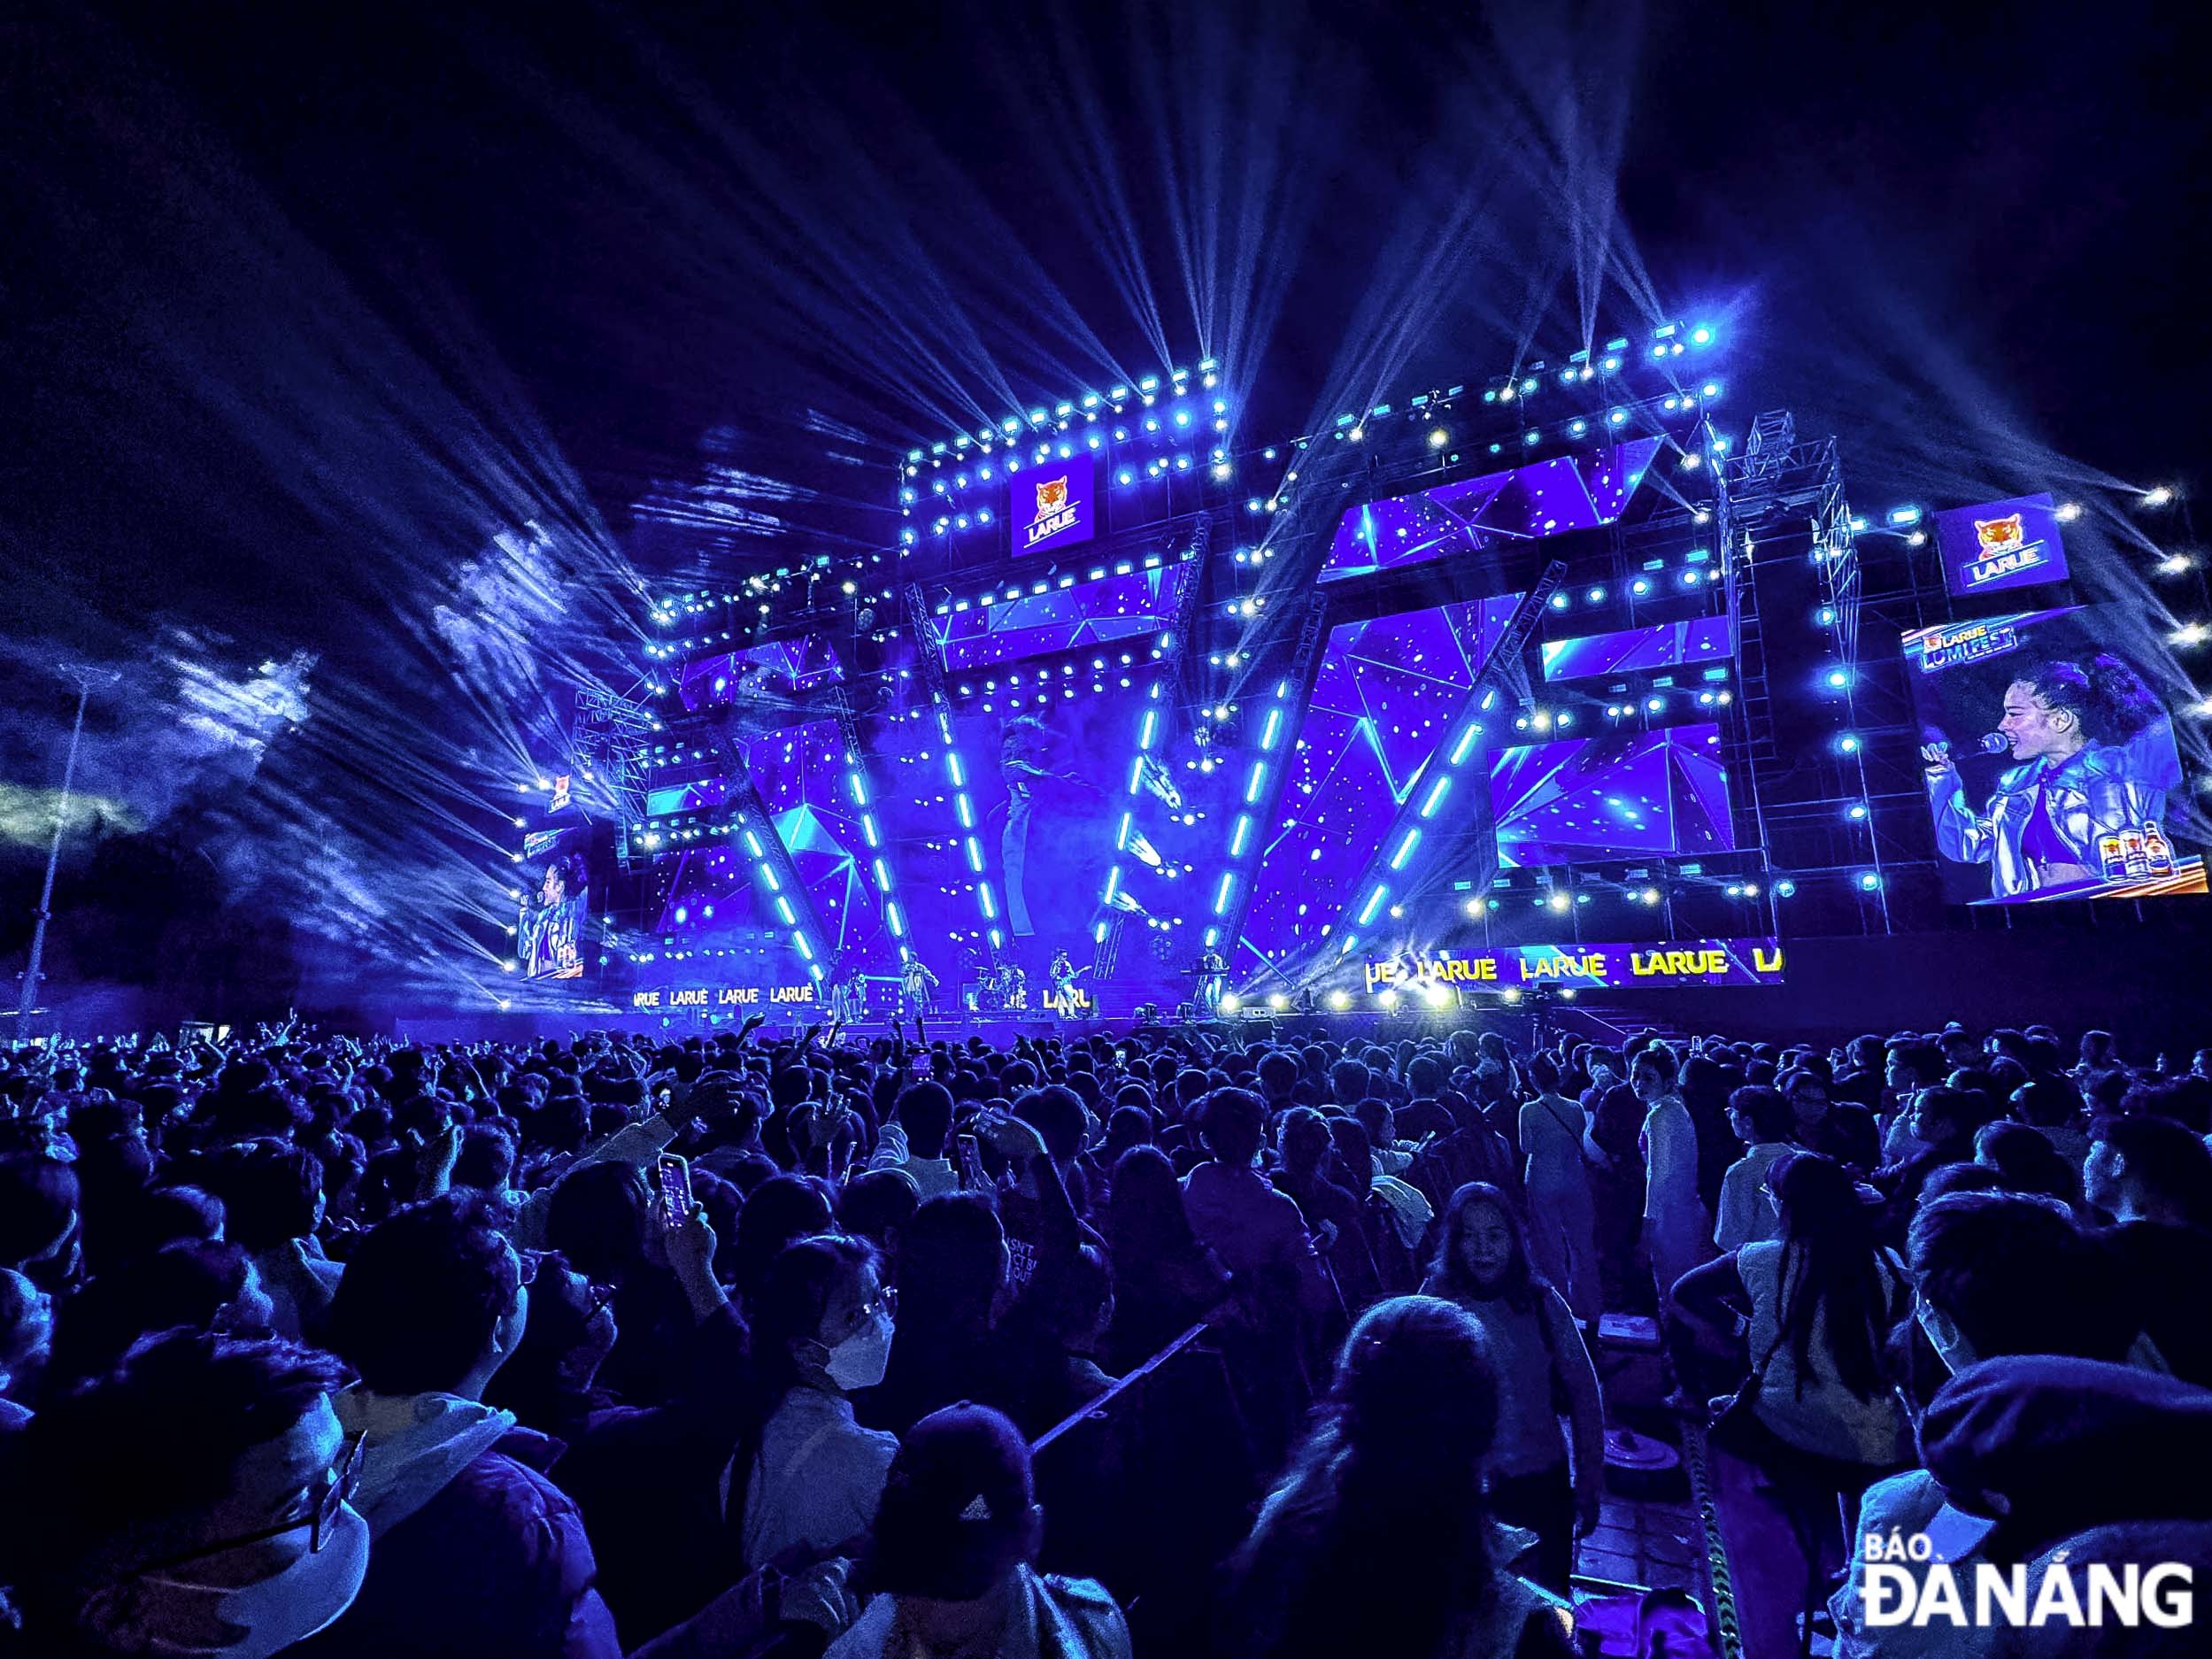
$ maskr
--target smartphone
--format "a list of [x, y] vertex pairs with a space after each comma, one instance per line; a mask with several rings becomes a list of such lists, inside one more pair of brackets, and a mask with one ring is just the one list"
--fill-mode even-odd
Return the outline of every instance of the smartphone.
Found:
[[657, 1189], [660, 1198], [664, 1227], [673, 1231], [690, 1219], [695, 1205], [688, 1160], [680, 1154], [663, 1153], [659, 1156], [656, 1166]]
[[956, 1149], [962, 1190], [983, 1191], [988, 1187], [982, 1167], [977, 1138], [973, 1133], [962, 1132], [956, 1137]]
[[1115, 1049], [1114, 1057], [1117, 1064], [1126, 1064], [1129, 1057], [1126, 1048]]
[[925, 1049], [915, 1052], [910, 1061], [910, 1075], [913, 1080], [918, 1082], [930, 1080], [932, 1074], [932, 1057], [930, 1052]]

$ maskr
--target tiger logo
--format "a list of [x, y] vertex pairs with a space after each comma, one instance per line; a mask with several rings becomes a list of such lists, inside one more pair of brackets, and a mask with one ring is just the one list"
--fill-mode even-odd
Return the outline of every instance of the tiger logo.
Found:
[[1047, 482], [1040, 482], [1036, 486], [1037, 505], [1037, 517], [1042, 518], [1059, 511], [1068, 504], [1068, 479], [1064, 476]]
[[1999, 552], [2019, 547], [2025, 539], [2022, 514], [2015, 513], [2005, 517], [1988, 521], [1975, 520], [1975, 530], [1979, 546], [1985, 552]]

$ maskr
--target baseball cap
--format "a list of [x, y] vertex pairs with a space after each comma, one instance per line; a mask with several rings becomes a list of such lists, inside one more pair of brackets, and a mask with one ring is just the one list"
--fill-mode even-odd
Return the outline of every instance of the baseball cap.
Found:
[[1014, 1425], [1000, 1412], [963, 1401], [922, 1417], [906, 1435], [889, 1470], [875, 1524], [870, 1577], [877, 1591], [950, 1601], [971, 1601], [984, 1594], [1029, 1555], [1033, 1540], [1034, 1492], [1029, 1448]]

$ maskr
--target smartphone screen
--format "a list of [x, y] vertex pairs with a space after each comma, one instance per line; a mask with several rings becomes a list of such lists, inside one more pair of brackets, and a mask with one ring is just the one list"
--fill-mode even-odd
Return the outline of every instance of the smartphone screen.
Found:
[[688, 1161], [679, 1154], [665, 1153], [659, 1156], [656, 1168], [657, 1184], [661, 1201], [663, 1225], [672, 1231], [690, 1219], [694, 1205]]
[[964, 1132], [955, 1137], [961, 1184], [964, 1190], [981, 1191], [986, 1186], [981, 1163], [977, 1138], [974, 1134]]
[[929, 1081], [932, 1076], [932, 1057], [928, 1050], [920, 1050], [913, 1055], [910, 1061], [910, 1075], [914, 1081]]

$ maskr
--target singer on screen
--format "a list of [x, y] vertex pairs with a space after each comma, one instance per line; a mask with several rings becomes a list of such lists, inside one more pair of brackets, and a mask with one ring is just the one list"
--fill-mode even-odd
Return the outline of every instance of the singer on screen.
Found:
[[2164, 815], [2165, 792], [2179, 781], [2165, 716], [2135, 670], [2114, 656], [2100, 652], [2086, 664], [2052, 660], [2030, 669], [2007, 687], [1997, 731], [2013, 760], [1978, 813], [1969, 806], [1946, 742], [1929, 742], [1922, 749], [1939, 852], [1952, 860], [1991, 865], [1992, 897], [2014, 899], [2102, 878], [2098, 844], [2102, 837], [2134, 830]]
[[1027, 965], [1044, 971], [1051, 951], [1071, 938], [1085, 938], [1104, 884], [1114, 835], [1106, 795], [1063, 760], [1061, 737], [1033, 716], [1008, 719], [1002, 729], [1000, 771], [1007, 798], [985, 810], [987, 833], [983, 838], [987, 876], [995, 879], [1004, 898], [1006, 931], [1014, 937], [1014, 951]]

